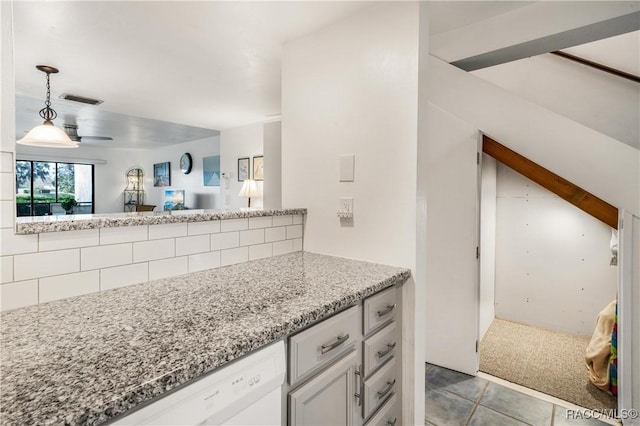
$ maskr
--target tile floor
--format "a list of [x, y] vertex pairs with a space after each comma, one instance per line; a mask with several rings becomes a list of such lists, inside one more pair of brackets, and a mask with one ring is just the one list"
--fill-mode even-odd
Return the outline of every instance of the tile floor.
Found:
[[426, 425], [445, 426], [517, 426], [522, 425], [545, 426], [608, 426], [608, 424], [595, 419], [567, 419], [566, 409], [562, 407], [481, 378], [468, 375], [430, 364], [426, 366], [426, 392], [425, 421]]

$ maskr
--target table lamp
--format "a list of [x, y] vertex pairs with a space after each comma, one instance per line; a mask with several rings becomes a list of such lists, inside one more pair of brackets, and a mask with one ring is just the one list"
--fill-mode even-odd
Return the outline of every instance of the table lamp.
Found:
[[238, 196], [243, 197], [248, 197], [248, 207], [251, 208], [251, 197], [256, 197], [260, 195], [258, 189], [257, 185], [255, 180], [251, 179], [246, 179], [243, 184]]

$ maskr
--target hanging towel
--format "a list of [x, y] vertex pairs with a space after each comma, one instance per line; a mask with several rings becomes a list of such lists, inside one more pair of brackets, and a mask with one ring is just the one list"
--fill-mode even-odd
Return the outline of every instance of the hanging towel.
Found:
[[611, 340], [615, 319], [615, 311], [616, 301], [614, 300], [605, 307], [598, 315], [594, 332], [586, 351], [585, 360], [590, 373], [590, 381], [597, 387], [606, 391], [610, 391], [610, 372]]
[[610, 367], [610, 390], [614, 396], [618, 394], [617, 383], [617, 340], [618, 318], [618, 306], [616, 302], [612, 337], [611, 338], [611, 344]]

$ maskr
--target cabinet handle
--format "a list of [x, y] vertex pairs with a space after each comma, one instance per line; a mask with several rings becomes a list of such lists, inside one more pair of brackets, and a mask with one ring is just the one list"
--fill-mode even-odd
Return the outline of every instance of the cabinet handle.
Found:
[[324, 354], [332, 350], [346, 342], [349, 338], [350, 336], [348, 333], [343, 336], [339, 336], [337, 337], [335, 342], [328, 344], [322, 344], [321, 347], [321, 354]]
[[363, 388], [364, 382], [362, 377], [361, 376], [361, 372], [362, 366], [361, 366], [355, 370], [356, 379], [357, 383], [359, 382], [360, 384], [355, 386], [359, 389], [359, 393], [355, 393], [354, 395], [358, 400], [358, 407], [362, 406], [362, 397], [364, 389]]
[[397, 416], [396, 418], [392, 418], [394, 419], [392, 420], [387, 421], [387, 425], [391, 426], [395, 426], [395, 425], [397, 421]]
[[396, 382], [395, 378], [394, 380], [390, 381], [387, 381], [387, 386], [381, 391], [377, 391], [378, 399], [382, 399], [385, 396], [392, 390], [394, 385]]
[[377, 354], [378, 359], [379, 358], [382, 358], [389, 354], [394, 348], [395, 348], [396, 344], [395, 342], [391, 344], [387, 344], [387, 349], [382, 351], [378, 351]]
[[384, 316], [392, 312], [396, 306], [396, 304], [392, 304], [394, 305], [387, 305], [384, 309], [376, 311], [379, 318]]

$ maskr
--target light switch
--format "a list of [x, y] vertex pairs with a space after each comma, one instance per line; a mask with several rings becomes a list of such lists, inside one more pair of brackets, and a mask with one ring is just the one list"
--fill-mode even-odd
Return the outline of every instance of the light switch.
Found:
[[355, 155], [341, 155], [339, 158], [339, 182], [354, 182], [354, 173]]

